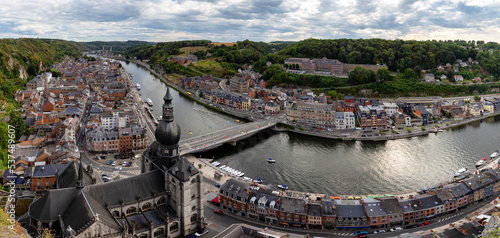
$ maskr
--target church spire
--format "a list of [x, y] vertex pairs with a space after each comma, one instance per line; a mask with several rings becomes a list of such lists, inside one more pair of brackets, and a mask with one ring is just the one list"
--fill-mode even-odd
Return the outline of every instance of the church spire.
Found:
[[77, 189], [80, 189], [84, 187], [83, 176], [83, 170], [82, 161], [80, 161], [79, 165], [77, 181], [76, 186]]
[[162, 107], [163, 113], [162, 117], [162, 121], [172, 122], [174, 119], [173, 112], [173, 108], [172, 101], [173, 99], [171, 95], [168, 86], [167, 91], [163, 99], [164, 101], [164, 103]]

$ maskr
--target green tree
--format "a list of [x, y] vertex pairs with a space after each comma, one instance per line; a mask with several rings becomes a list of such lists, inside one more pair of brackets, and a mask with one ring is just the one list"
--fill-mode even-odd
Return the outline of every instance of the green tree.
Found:
[[414, 67], [414, 70], [416, 74], [417, 78], [417, 79], [421, 79], [422, 77], [422, 70], [418, 65]]
[[333, 99], [336, 99], [337, 97], [337, 92], [334, 90], [330, 90], [329, 92], [328, 90], [327, 96], [329, 96]]
[[478, 95], [474, 95], [474, 100], [476, 101], [480, 101], [481, 99], [482, 98]]
[[381, 82], [390, 80], [393, 77], [390, 75], [390, 71], [386, 68], [382, 68], [378, 70], [377, 70], [376, 74], [376, 78], [378, 82]]
[[447, 80], [451, 82], [455, 82], [454, 75], [455, 75], [453, 70], [452, 69], [448, 69], [446, 74]]
[[413, 80], [417, 78], [417, 75], [413, 69], [409, 68], [407, 68], [404, 72], [404, 78], [407, 79], [411, 79]]

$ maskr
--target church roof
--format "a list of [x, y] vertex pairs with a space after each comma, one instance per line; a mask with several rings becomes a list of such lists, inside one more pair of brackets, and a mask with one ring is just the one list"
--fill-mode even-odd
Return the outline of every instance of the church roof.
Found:
[[139, 198], [146, 198], [165, 191], [165, 184], [164, 177], [159, 169], [153, 171], [116, 181], [88, 186], [84, 186], [83, 190], [101, 204], [105, 206], [121, 205], [121, 204], [135, 201]]
[[182, 158], [176, 162], [168, 171], [171, 174], [181, 181], [187, 181], [190, 179], [191, 175], [198, 173], [198, 171], [193, 164], [189, 162], [186, 158]]
[[39, 199], [35, 201], [30, 205], [29, 210], [29, 214], [33, 217], [40, 221], [50, 221], [57, 220], [59, 215], [64, 214], [74, 197], [77, 189], [73, 188], [69, 188], [52, 190], [47, 191], [47, 193]]
[[119, 228], [119, 224], [114, 220], [109, 211], [100, 204], [93, 198], [83, 191], [79, 191], [72, 201], [64, 215], [62, 216], [64, 223], [72, 226], [74, 230], [80, 233], [82, 229], [84, 229], [95, 222], [96, 222], [97, 218], [102, 222], [111, 227]]
[[[58, 181], [58, 187], [60, 188], [64, 188], [75, 187], [76, 185], [78, 174], [78, 165], [75, 161], [69, 164], [69, 165], [60, 175]], [[85, 186], [86, 185], [91, 185], [92, 183], [92, 178], [87, 173], [83, 173], [83, 178]]]

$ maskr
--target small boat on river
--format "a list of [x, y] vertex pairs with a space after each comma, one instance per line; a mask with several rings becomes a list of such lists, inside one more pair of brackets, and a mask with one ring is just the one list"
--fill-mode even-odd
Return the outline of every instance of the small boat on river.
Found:
[[463, 168], [458, 170], [454, 173], [454, 177], [459, 177], [467, 174], [469, 171], [467, 168]]
[[270, 158], [268, 158], [267, 162], [270, 163], [275, 163], [276, 161], [274, 159]]

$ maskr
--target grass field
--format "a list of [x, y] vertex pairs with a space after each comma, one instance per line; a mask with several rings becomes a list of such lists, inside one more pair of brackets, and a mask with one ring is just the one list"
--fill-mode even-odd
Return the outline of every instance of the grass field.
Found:
[[196, 63], [188, 67], [192, 67], [197, 70], [204, 73], [211, 74], [216, 77], [223, 77], [224, 68], [218, 63], [218, 62], [210, 60], [205, 60]]
[[221, 45], [232, 46], [238, 43], [234, 42], [224, 43], [213, 42], [215, 43], [211, 43], [211, 45], [219, 46]]
[[189, 54], [192, 54], [197, 51], [205, 50], [208, 48], [204, 46], [194, 46], [192, 47], [184, 47], [179, 49], [183, 52], [185, 52], [179, 56], [184, 57], [185, 57]]

